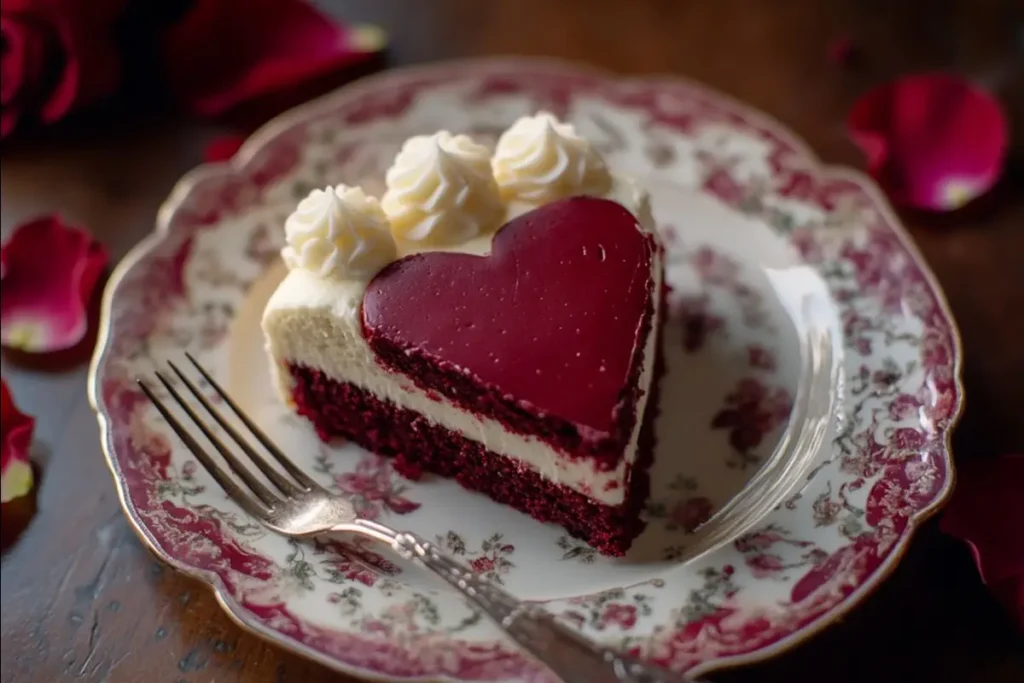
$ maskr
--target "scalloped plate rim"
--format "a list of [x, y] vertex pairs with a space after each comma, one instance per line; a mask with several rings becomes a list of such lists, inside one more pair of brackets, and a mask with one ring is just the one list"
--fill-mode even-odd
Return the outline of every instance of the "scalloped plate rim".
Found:
[[964, 401], [962, 339], [944, 292], [913, 239], [877, 184], [867, 174], [847, 166], [827, 164], [792, 130], [772, 116], [725, 93], [684, 76], [672, 74], [628, 75], [570, 60], [540, 57], [501, 56], [448, 60], [395, 68], [366, 76], [284, 112], [264, 124], [246, 139], [239, 151], [228, 161], [201, 164], [180, 178], [158, 210], [154, 230], [132, 247], [112, 271], [103, 292], [97, 343], [88, 369], [87, 396], [98, 420], [103, 454], [116, 486], [119, 502], [132, 529], [149, 550], [176, 570], [209, 586], [225, 613], [236, 625], [276, 645], [341, 673], [375, 681], [436, 681], [459, 683], [459, 679], [432, 676], [394, 678], [364, 668], [348, 665], [249, 619], [238, 604], [226, 591], [218, 574], [186, 565], [159, 549], [129, 500], [127, 486], [113, 453], [110, 421], [103, 409], [98, 377], [110, 347], [114, 299], [122, 279], [133, 267], [165, 240], [170, 231], [170, 218], [193, 186], [208, 176], [231, 174], [244, 167], [267, 142], [304, 119], [313, 119], [332, 102], [387, 83], [442, 69], [499, 70], [520, 67], [596, 76], [611, 81], [687, 88], [725, 103], [786, 141], [808, 165], [808, 171], [816, 177], [848, 180], [869, 195], [924, 278], [950, 328], [953, 354], [952, 367], [956, 401], [940, 443], [945, 469], [945, 480], [931, 502], [911, 515], [893, 549], [868, 579], [837, 605], [808, 624], [773, 643], [752, 652], [727, 656], [695, 665], [686, 673], [697, 678], [710, 672], [763, 661], [799, 645], [836, 622], [858, 605], [896, 569], [917, 529], [947, 503], [956, 483], [956, 470], [952, 454], [951, 437], [963, 413]]

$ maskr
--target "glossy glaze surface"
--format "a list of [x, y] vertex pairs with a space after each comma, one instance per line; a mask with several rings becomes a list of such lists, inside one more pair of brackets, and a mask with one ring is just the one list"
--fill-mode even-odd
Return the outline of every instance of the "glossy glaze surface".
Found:
[[381, 361], [426, 388], [439, 391], [471, 410], [483, 412], [527, 433], [534, 420], [546, 425], [541, 435], [564, 447], [621, 451], [635, 421], [634, 401], [646, 387], [636, 387], [653, 309], [655, 243], [628, 211], [612, 201], [582, 197], [559, 201], [520, 216], [498, 231], [489, 256], [434, 252], [405, 257], [386, 268], [370, 283], [363, 300], [364, 332]]

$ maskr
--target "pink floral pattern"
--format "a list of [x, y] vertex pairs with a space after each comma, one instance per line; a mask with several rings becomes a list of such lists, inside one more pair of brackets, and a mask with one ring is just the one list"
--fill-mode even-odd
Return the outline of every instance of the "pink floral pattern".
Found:
[[[780, 528], [770, 525], [760, 530], [747, 534], [736, 540], [734, 544], [735, 548], [744, 555], [745, 563], [755, 578], [778, 578], [781, 572], [813, 565], [823, 561], [828, 557], [828, 553], [811, 542], [791, 539], [788, 532]], [[787, 556], [795, 553], [796, 557]]]
[[758, 461], [758, 457], [752, 454], [752, 450], [760, 445], [766, 434], [771, 431], [788, 418], [792, 404], [788, 391], [782, 388], [768, 388], [755, 378], [744, 378], [739, 383], [735, 390], [726, 396], [725, 406], [713, 417], [711, 428], [728, 430], [730, 443], [738, 456], [734, 466], [741, 467]]
[[713, 508], [711, 501], [705, 496], [694, 496], [677, 502], [668, 515], [674, 527], [683, 529], [688, 533], [692, 533], [710, 518]]
[[[419, 503], [413, 501], [404, 496], [407, 486], [393, 473], [390, 463], [380, 456], [368, 455], [359, 462], [354, 472], [348, 472], [338, 475], [335, 479], [335, 487], [355, 504], [358, 514], [368, 519], [375, 520], [387, 512], [403, 515], [413, 512], [419, 507]], [[324, 460], [323, 464], [325, 468], [329, 468], [331, 464]]]
[[330, 551], [336, 559], [332, 559], [325, 562], [329, 567], [331, 577], [336, 581], [342, 579], [347, 582], [357, 582], [371, 588], [379, 583], [382, 577], [394, 576], [400, 573], [399, 569], [391, 562], [379, 555], [361, 548], [342, 547]]
[[669, 531], [681, 531], [686, 534], [692, 534], [709, 519], [714, 511], [714, 505], [708, 497], [700, 493], [699, 484], [695, 478], [681, 475], [667, 485], [667, 489], [671, 496], [669, 501], [654, 499], [648, 502], [647, 517], [656, 519], [661, 518], [666, 520], [665, 528]]
[[776, 359], [773, 353], [760, 344], [752, 344], [747, 348], [748, 358], [748, 363], [750, 367], [758, 370], [773, 371], [776, 369]]
[[591, 596], [569, 600], [570, 609], [563, 613], [563, 617], [580, 627], [586, 625], [597, 631], [614, 630], [624, 632], [632, 631], [639, 619], [650, 616], [653, 612], [654, 595], [651, 593], [664, 587], [664, 582], [656, 580], [645, 585], [635, 587], [629, 591], [622, 589], [614, 589]]
[[[915, 525], [945, 500], [952, 480], [947, 440], [961, 403], [957, 340], [948, 311], [892, 214], [869, 183], [847, 171], [819, 168], [792, 136], [770, 121], [698, 86], [673, 80], [617, 81], [598, 73], [545, 63], [492, 61], [391, 72], [287, 116], [244, 161], [195, 173], [175, 194], [157, 237], [134, 250], [114, 287], [105, 345], [98, 350], [91, 394], [100, 416], [104, 445], [130, 520], [163, 559], [214, 586], [236, 619], [344, 671], [404, 679], [443, 677], [461, 681], [545, 680], [538, 667], [488, 630], [459, 597], [422, 588], [413, 578], [375, 570], [310, 543], [287, 544], [244, 517], [201, 472], [188, 469], [185, 451], [172, 439], [131, 380], [155, 355], [185, 347], [220, 364], [232, 321], [281, 238], [265, 228], [296, 192], [349, 170], [332, 152], [342, 129], [352, 142], [379, 129], [396, 140], [432, 124], [420, 117], [436, 103], [460, 101], [450, 114], [468, 127], [488, 128], [520, 111], [545, 106], [563, 114], [585, 116], [580, 98], [629, 115], [601, 119], [602, 143], [641, 164], [653, 162], [684, 191], [701, 188], [721, 206], [769, 228], [818, 272], [834, 303], [847, 373], [834, 433], [804, 490], [785, 501], [744, 537], [683, 566], [652, 565], [658, 576], [609, 591], [590, 588], [588, 571], [612, 572], [601, 557], [590, 562], [572, 541], [543, 540], [548, 556], [503, 527], [479, 529], [490, 520], [465, 520], [472, 532], [458, 527], [458, 509], [450, 506], [452, 527], [478, 571], [527, 588], [538, 567], [563, 567], [589, 595], [546, 603], [588, 633], [677, 670], [704, 671], [734, 657], [766, 657], [796, 642], [848, 610], [897, 560]], [[764, 424], [786, 419], [781, 385], [772, 382], [785, 350], [769, 332], [777, 320], [724, 252], [683, 232], [669, 242], [670, 284], [677, 288], [682, 268], [700, 284], [674, 304], [705, 317], [700, 323], [673, 322], [680, 354], [697, 357], [726, 343], [739, 345], [742, 377], [710, 406], [718, 424], [707, 437], [749, 448]], [[373, 515], [402, 515], [412, 525], [448, 491], [435, 481], [404, 487], [379, 460], [336, 455], [317, 473]], [[679, 525], [677, 555], [714, 496], [707, 481], [698, 480], [664, 500], [660, 519]], [[214, 287], [197, 256], [213, 248], [228, 275]], [[350, 157], [382, 171], [373, 143]], [[724, 299], [736, 304], [735, 314], [718, 309]]]
[[449, 531], [443, 536], [437, 536], [436, 541], [438, 545], [451, 555], [464, 557], [473, 572], [499, 584], [504, 582], [502, 577], [516, 566], [510, 558], [515, 550], [515, 546], [505, 541], [502, 534], [496, 533], [481, 541], [479, 550], [467, 549], [466, 543], [460, 535], [453, 531]]
[[685, 350], [689, 353], [696, 353], [717, 336], [725, 333], [725, 318], [709, 311], [709, 297], [703, 296], [685, 298], [678, 301], [675, 307], [675, 311], [683, 327], [683, 343]]

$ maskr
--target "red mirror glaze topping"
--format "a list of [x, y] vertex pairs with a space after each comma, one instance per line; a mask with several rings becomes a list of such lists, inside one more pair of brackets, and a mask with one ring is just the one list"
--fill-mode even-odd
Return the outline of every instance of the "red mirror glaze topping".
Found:
[[497, 233], [489, 256], [444, 252], [420, 253], [398, 260], [381, 271], [368, 286], [363, 303], [363, 332], [381, 363], [408, 376], [423, 389], [440, 393], [471, 410], [498, 419], [516, 431], [536, 433], [571, 452], [596, 453], [621, 449], [635, 422], [635, 401], [644, 387], [634, 390], [643, 365], [643, 352], [656, 302], [653, 273], [657, 243], [620, 204], [604, 199], [577, 197], [548, 204], [512, 220]]

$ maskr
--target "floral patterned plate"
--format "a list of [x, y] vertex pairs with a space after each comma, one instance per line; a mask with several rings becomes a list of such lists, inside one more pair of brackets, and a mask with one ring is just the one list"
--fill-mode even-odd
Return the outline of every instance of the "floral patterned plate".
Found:
[[[359, 83], [284, 115], [253, 137], [230, 164], [203, 167], [182, 180], [159, 215], [157, 231], [123, 260], [106, 291], [102, 337], [92, 368], [90, 390], [102, 429], [104, 448], [128, 517], [140, 535], [167, 563], [210, 584], [231, 617], [250, 630], [339, 670], [380, 679], [466, 681], [545, 680], [545, 675], [459, 598], [384, 552], [344, 537], [297, 543], [268, 532], [241, 513], [172, 436], [132, 380], [190, 349], [217, 374], [278, 441], [326, 484], [353, 500], [364, 515], [425, 534], [522, 597], [539, 601], [590, 635], [679, 670], [701, 671], [772, 655], [813, 633], [849, 609], [895, 566], [915, 526], [947, 498], [953, 478], [947, 437], [962, 403], [957, 332], [935, 282], [875, 186], [854, 172], [822, 167], [802, 144], [776, 123], [722, 96], [678, 79], [619, 79], [586, 69], [548, 61], [486, 60], [394, 71]], [[283, 219], [310, 188], [340, 181], [380, 191], [383, 172], [405, 138], [447, 127], [490, 140], [516, 117], [543, 107], [571, 120], [604, 150], [612, 166], [644, 179], [668, 250], [671, 299], [665, 346], [667, 365], [648, 529], [625, 559], [609, 560], [561, 532], [434, 477], [413, 483], [394, 475], [387, 461], [349, 445], [323, 446], [271, 393], [259, 326], [260, 311], [284, 271], [278, 263]]]

